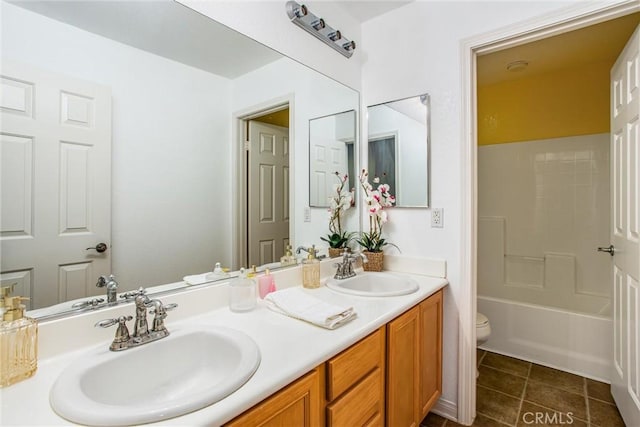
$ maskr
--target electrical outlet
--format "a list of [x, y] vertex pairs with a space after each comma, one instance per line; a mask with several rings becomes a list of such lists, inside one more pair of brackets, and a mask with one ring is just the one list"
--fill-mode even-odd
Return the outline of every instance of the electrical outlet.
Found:
[[304, 222], [311, 222], [311, 211], [310, 207], [305, 207], [304, 210]]
[[443, 228], [444, 220], [444, 212], [443, 208], [432, 208], [431, 213], [431, 227], [434, 228]]

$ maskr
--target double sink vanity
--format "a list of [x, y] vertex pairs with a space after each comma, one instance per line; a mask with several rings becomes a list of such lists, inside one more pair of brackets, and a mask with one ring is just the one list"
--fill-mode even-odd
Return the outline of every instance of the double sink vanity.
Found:
[[[322, 287], [301, 291], [326, 303], [354, 309], [358, 317], [331, 331], [269, 310], [263, 300], [246, 314], [229, 311], [229, 280], [195, 285], [186, 279], [210, 270], [215, 261], [234, 270], [250, 265], [283, 266], [284, 241], [295, 246], [315, 241], [326, 232], [326, 210], [338, 176], [355, 189], [355, 208], [345, 213], [341, 223], [348, 235], [362, 233], [364, 205], [356, 179], [361, 169], [386, 180], [400, 207], [427, 209], [429, 205], [429, 98], [426, 94], [367, 107], [367, 127], [361, 125], [360, 93], [209, 18], [230, 5], [187, 1], [196, 11], [174, 0], [147, 2], [2, 2], [3, 88], [16, 96], [0, 112], [7, 153], [3, 158], [14, 180], [3, 214], [11, 238], [3, 239], [0, 281], [11, 285], [15, 294], [29, 299], [27, 315], [39, 319], [37, 374], [0, 391], [0, 425], [133, 425], [160, 422], [164, 425], [417, 425], [441, 392], [442, 288], [446, 285], [444, 261], [386, 255], [384, 273], [365, 273], [337, 281], [331, 259], [321, 262]], [[52, 161], [33, 162], [53, 155], [53, 145], [34, 143], [32, 129], [43, 127], [66, 135]], [[272, 272], [278, 289], [299, 287], [303, 279], [300, 265]], [[148, 288], [150, 300], [137, 295], [135, 305], [125, 297], [141, 284]], [[246, 155], [269, 151], [271, 173], [263, 173], [264, 159]], [[275, 201], [261, 211], [248, 208], [263, 199]], [[118, 296], [113, 271], [126, 292]], [[40, 108], [57, 114], [31, 114]], [[37, 240], [55, 234], [57, 242]], [[136, 28], [134, 37], [122, 29]]]
[[[328, 330], [273, 312], [261, 300], [254, 311], [236, 314], [227, 308], [228, 286], [224, 281], [162, 297], [164, 305], [177, 304], [177, 308], [167, 314], [164, 326], [171, 332], [166, 338], [124, 351], [109, 351], [115, 328], [93, 328], [94, 324], [107, 317], [115, 319], [133, 314], [135, 307], [129, 304], [40, 324], [40, 367], [34, 377], [0, 391], [2, 425], [66, 425], [73, 423], [92, 425], [127, 425], [160, 422], [164, 425], [385, 425], [401, 426], [419, 423], [437, 400], [441, 392], [442, 336], [442, 288], [446, 286], [444, 262], [390, 256], [388, 264], [392, 272], [357, 274], [354, 278], [337, 281], [332, 279], [331, 260], [323, 261], [321, 267], [326, 286], [304, 292], [330, 304], [354, 307], [358, 318], [334, 330]], [[273, 272], [279, 290], [300, 285], [301, 274], [300, 267]]]

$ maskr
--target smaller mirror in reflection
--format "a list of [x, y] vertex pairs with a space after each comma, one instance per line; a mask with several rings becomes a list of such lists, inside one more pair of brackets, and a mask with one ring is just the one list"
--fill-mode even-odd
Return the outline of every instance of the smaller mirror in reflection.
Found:
[[309, 172], [310, 194], [309, 199], [311, 207], [329, 207], [333, 189], [336, 184], [336, 173], [340, 176], [348, 175], [348, 190], [355, 188], [355, 163], [356, 115], [354, 110], [343, 112], [309, 120], [309, 141], [310, 165]]
[[379, 177], [380, 181], [389, 185], [396, 197], [396, 207], [429, 207], [429, 96], [425, 94], [418, 96], [394, 101], [368, 107], [368, 171], [370, 176]]

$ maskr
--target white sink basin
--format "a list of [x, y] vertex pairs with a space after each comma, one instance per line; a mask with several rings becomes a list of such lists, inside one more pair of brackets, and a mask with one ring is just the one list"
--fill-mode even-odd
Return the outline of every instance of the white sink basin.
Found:
[[418, 290], [419, 286], [415, 280], [409, 277], [392, 273], [384, 272], [364, 272], [347, 279], [337, 280], [332, 278], [327, 281], [326, 286], [335, 291], [343, 293], [361, 296], [372, 296], [379, 297], [396, 296], [410, 294]]
[[102, 426], [131, 425], [159, 421], [188, 413], [212, 404], [226, 397], [241, 387], [256, 371], [261, 359], [258, 347], [250, 337], [239, 331], [221, 327], [174, 329], [169, 337], [121, 352], [110, 352], [105, 344], [104, 349], [97, 350], [75, 362], [62, 372], [50, 391], [50, 403], [55, 412], [66, 419], [80, 424]]

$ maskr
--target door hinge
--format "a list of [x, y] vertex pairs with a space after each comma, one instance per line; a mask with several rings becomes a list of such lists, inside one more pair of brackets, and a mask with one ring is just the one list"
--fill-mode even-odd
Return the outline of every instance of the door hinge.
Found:
[[250, 149], [250, 142], [248, 141], [244, 141], [244, 151], [249, 151]]

